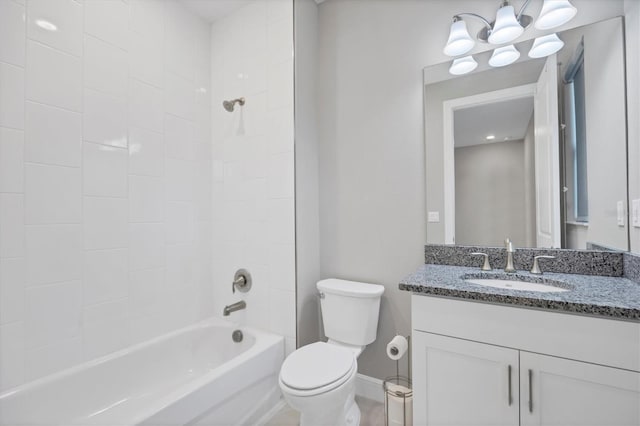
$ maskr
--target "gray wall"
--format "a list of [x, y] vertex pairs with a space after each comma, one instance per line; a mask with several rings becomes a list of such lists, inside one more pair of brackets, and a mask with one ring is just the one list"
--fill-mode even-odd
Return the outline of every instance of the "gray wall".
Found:
[[296, 234], [296, 270], [297, 290], [296, 294], [297, 314], [297, 347], [317, 341], [320, 337], [319, 310], [317, 294], [315, 285], [320, 277], [319, 225], [318, 142], [316, 117], [318, 45], [318, 7], [314, 0], [294, 0], [295, 24], [295, 118]]
[[425, 192], [423, 142], [421, 71], [429, 38], [424, 36], [425, 16], [429, 16], [429, 1], [357, 1], [327, 1], [320, 5], [319, 127], [320, 167], [320, 215], [321, 273], [323, 277], [335, 277], [382, 284], [386, 287], [382, 302], [378, 337], [359, 358], [359, 372], [381, 378], [395, 373], [395, 364], [385, 356], [386, 343], [397, 333], [407, 335], [410, 331], [410, 294], [398, 290], [397, 285], [400, 279], [423, 263]]
[[502, 245], [505, 236], [510, 237], [516, 247], [522, 247], [526, 245], [525, 206], [525, 185], [524, 140], [491, 143], [455, 148], [455, 191], [456, 205], [455, 218], [456, 244], [498, 246]]

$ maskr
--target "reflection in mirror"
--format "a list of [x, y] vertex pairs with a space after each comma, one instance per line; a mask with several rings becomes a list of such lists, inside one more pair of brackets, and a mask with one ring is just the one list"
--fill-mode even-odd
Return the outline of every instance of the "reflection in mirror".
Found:
[[501, 245], [504, 235], [508, 235], [516, 246], [526, 247], [535, 245], [535, 215], [533, 195], [533, 172], [531, 156], [533, 149], [533, 96], [527, 92], [523, 97], [504, 100], [498, 99], [487, 99], [487, 103], [457, 109], [454, 113], [455, 233], [456, 244], [469, 245], [479, 244], [492, 246]]
[[[626, 166], [626, 113], [623, 30], [621, 17], [559, 33], [566, 46], [555, 55], [535, 60], [523, 58], [511, 66], [493, 69], [487, 64], [491, 51], [478, 55], [478, 71], [458, 78], [448, 74], [445, 63], [425, 69], [425, 136], [427, 160], [427, 210], [440, 213], [441, 221], [428, 223], [428, 242], [499, 246], [507, 235], [518, 247], [593, 248], [628, 249]], [[532, 41], [517, 44], [518, 50], [525, 52]]]

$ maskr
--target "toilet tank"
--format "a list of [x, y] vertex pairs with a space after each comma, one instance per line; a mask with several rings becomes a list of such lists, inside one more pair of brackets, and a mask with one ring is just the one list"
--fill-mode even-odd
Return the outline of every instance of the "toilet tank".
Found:
[[325, 335], [330, 339], [352, 345], [364, 346], [376, 340], [380, 301], [385, 288], [381, 285], [334, 279], [327, 279], [318, 282], [317, 287], [321, 296], [321, 309]]

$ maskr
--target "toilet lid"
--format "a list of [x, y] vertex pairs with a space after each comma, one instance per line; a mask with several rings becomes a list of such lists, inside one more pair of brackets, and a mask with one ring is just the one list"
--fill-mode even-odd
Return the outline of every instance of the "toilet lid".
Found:
[[282, 366], [280, 377], [283, 383], [292, 388], [302, 390], [309, 390], [326, 386], [341, 379], [352, 370], [355, 362], [354, 354], [348, 349], [322, 342], [317, 342], [298, 349], [286, 358]]

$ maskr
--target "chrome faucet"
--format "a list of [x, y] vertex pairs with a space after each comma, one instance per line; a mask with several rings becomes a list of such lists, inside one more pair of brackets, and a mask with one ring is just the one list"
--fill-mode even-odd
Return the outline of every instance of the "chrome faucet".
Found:
[[512, 243], [509, 238], [505, 238], [505, 246], [507, 254], [507, 259], [504, 271], [508, 273], [512, 273], [516, 272], [513, 261], [513, 253], [515, 253], [515, 250]]
[[230, 314], [231, 313], [239, 310], [246, 309], [246, 302], [244, 301], [240, 301], [229, 305], [225, 306], [223, 310], [223, 316], [229, 316]]
[[542, 275], [543, 273], [539, 265], [539, 259], [555, 259], [555, 256], [545, 255], [539, 255], [534, 257], [534, 260], [532, 268], [530, 271], [531, 274]]

